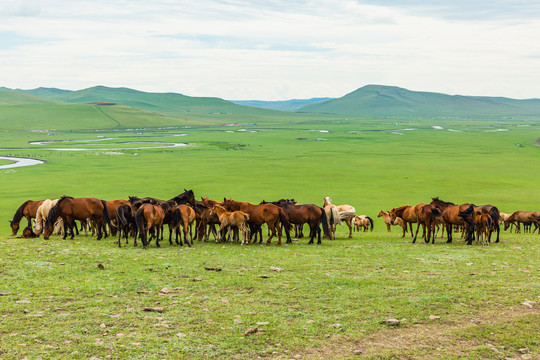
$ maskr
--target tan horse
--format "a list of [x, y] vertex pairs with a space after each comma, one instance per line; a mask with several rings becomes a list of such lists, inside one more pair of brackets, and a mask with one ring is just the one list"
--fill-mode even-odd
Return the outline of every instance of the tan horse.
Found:
[[10, 222], [10, 226], [12, 230], [12, 236], [16, 235], [19, 229], [21, 219], [24, 217], [28, 220], [28, 226], [31, 230], [32, 226], [31, 219], [36, 217], [37, 209], [42, 203], [44, 201], [35, 201], [29, 200], [21, 204], [14, 214], [13, 218]]
[[[170, 225], [171, 229], [175, 231], [175, 240], [178, 245], [183, 245], [181, 234], [180, 237], [180, 242], [178, 239], [180, 231], [180, 225], [183, 231], [184, 237], [184, 242], [189, 246], [193, 245], [193, 240], [192, 227], [193, 223], [196, 219], [196, 212], [190, 206], [181, 204], [183, 205], [179, 205], [174, 209]], [[189, 229], [190, 239], [188, 239], [188, 231]], [[189, 243], [191, 238], [191, 244]], [[172, 244], [172, 240], [170, 243]]]
[[220, 222], [220, 226], [218, 230], [218, 234], [222, 234], [222, 230], [227, 227], [229, 231], [229, 239], [230, 237], [231, 228], [235, 227], [242, 232], [243, 239], [241, 245], [248, 244], [248, 229], [246, 224], [249, 219], [249, 215], [247, 213], [240, 211], [227, 212], [226, 209], [219, 205], [215, 205], [211, 210], [210, 215], [215, 213], [218, 217]]
[[360, 216], [355, 216], [352, 222], [353, 222], [354, 227], [355, 231], [360, 231], [361, 227], [365, 233], [370, 227], [372, 232], [374, 224], [372, 219], [366, 215], [358, 215]]
[[389, 213], [383, 210], [381, 210], [378, 215], [378, 217], [382, 217], [387, 227], [387, 231], [391, 233], [391, 226], [395, 226], [397, 225], [401, 226], [405, 233], [407, 230], [406, 226], [402, 219], [398, 217], [395, 218], [394, 222], [392, 222], [392, 218]]
[[503, 230], [507, 230], [510, 225], [513, 224], [516, 226], [516, 233], [521, 232], [520, 225], [523, 224], [524, 228], [533, 224], [535, 225], [535, 230], [531, 231], [534, 232], [538, 227], [537, 219], [539, 215], [540, 217], [540, 213], [531, 211], [524, 211], [518, 210], [511, 214], [504, 222], [505, 225]]
[[[352, 238], [353, 222], [355, 215], [355, 209], [352, 205], [344, 204], [342, 205], [336, 205], [339, 216], [340, 222], [345, 222], [349, 229], [349, 239]], [[332, 199], [329, 197], [325, 197], [323, 203], [323, 207], [327, 205], [332, 205]], [[342, 225], [339, 222], [338, 225]]]
[[51, 209], [55, 206], [59, 199], [52, 200], [50, 199], [45, 199], [42, 203], [38, 208], [36, 212], [36, 215], [34, 227], [34, 231], [35, 235], [39, 235], [42, 233], [45, 222]]

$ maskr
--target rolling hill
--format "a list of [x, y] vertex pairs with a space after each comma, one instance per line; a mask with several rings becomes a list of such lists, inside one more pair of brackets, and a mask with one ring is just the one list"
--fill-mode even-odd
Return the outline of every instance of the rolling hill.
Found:
[[515, 117], [535, 117], [540, 116], [540, 99], [519, 100], [507, 98], [452, 95], [430, 92], [418, 92], [392, 86], [368, 85], [339, 98], [316, 104], [308, 105], [298, 110], [302, 112], [355, 115], [375, 117], [409, 117], [462, 118], [488, 118]]

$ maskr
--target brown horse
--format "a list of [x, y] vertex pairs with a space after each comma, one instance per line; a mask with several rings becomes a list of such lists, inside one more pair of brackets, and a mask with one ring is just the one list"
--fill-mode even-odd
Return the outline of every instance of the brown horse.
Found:
[[32, 229], [32, 224], [31, 219], [36, 217], [37, 210], [39, 206], [44, 202], [42, 201], [36, 201], [28, 200], [21, 204], [15, 213], [12, 220], [10, 222], [10, 226], [12, 230], [12, 235], [15, 236], [19, 230], [21, 218], [25, 217], [27, 219], [29, 228]]
[[496, 243], [498, 243], [500, 239], [499, 240], [500, 230], [500, 225], [501, 214], [499, 210], [496, 206], [492, 205], [484, 205], [475, 207], [475, 211], [480, 211], [480, 212], [488, 215], [491, 219], [490, 226], [487, 231], [488, 237], [488, 242], [490, 242], [492, 233], [495, 231], [497, 232]]
[[240, 202], [224, 198], [223, 207], [229, 211], [242, 211], [248, 214], [249, 216], [248, 224], [259, 226], [266, 223], [270, 230], [271, 234], [267, 241], [267, 245], [271, 245], [271, 240], [277, 233], [278, 237], [278, 245], [281, 245], [281, 240], [282, 232], [279, 223], [284, 225], [287, 238], [287, 242], [291, 242], [290, 233], [291, 225], [284, 211], [279, 207], [269, 203], [260, 205], [256, 205], [246, 202]]
[[105, 201], [109, 215], [111, 216], [111, 226], [109, 230], [109, 231], [113, 236], [117, 234], [116, 233], [118, 228], [117, 210], [120, 205], [130, 205], [130, 202], [127, 200], [119, 199], [117, 200], [109, 200]]
[[513, 224], [516, 226], [516, 233], [519, 233], [521, 231], [520, 224], [524, 224], [524, 227], [533, 224], [537, 225], [537, 219], [539, 214], [536, 212], [528, 211], [524, 211], [518, 210], [511, 214], [508, 219], [504, 221], [504, 230], [507, 230], [510, 225]]
[[397, 225], [401, 226], [404, 232], [404, 234], [407, 230], [407, 229], [406, 225], [401, 218], [397, 217], [392, 222], [392, 218], [389, 213], [383, 210], [381, 210], [378, 215], [378, 217], [382, 217], [387, 227], [387, 231], [391, 233], [391, 226], [393, 225]]
[[137, 237], [137, 228], [135, 220], [135, 210], [129, 205], [123, 204], [118, 207], [116, 211], [116, 215], [118, 231], [118, 244], [121, 248], [121, 240], [122, 234], [125, 239], [127, 245], [128, 243], [129, 232], [134, 232], [134, 246], [138, 245], [136, 241]]
[[[440, 218], [442, 214], [434, 205], [429, 204], [427, 205], [423, 205], [419, 207], [415, 207], [415, 212], [416, 210], [418, 224], [414, 238], [413, 243], [416, 241], [418, 232], [420, 225], [422, 225], [424, 230], [423, 236], [426, 243], [429, 243], [431, 235], [433, 234], [432, 240], [432, 244], [434, 244], [435, 236], [435, 228], [436, 220]], [[427, 238], [426, 235], [426, 228], [427, 230]]]
[[[192, 225], [196, 218], [196, 212], [190, 206], [186, 205], [179, 205], [174, 209], [171, 221], [170, 226], [175, 232], [175, 239], [176, 243], [183, 246], [182, 237], [180, 234], [180, 242], [178, 239], [180, 231], [180, 226], [182, 226], [184, 238], [184, 242], [189, 246], [193, 245]], [[188, 239], [188, 230], [189, 230], [191, 241], [190, 245], [190, 239]]]
[[492, 219], [490, 215], [481, 211], [475, 210], [473, 218], [473, 223], [475, 228], [477, 241], [484, 245], [489, 245], [489, 241], [488, 234], [492, 226]]
[[282, 200], [273, 203], [282, 208], [290, 223], [301, 227], [307, 223], [310, 228], [310, 240], [308, 244], [313, 244], [315, 236], [318, 236], [318, 240], [317, 244], [321, 244], [321, 234], [320, 225], [322, 225], [324, 234], [328, 239], [333, 239], [329, 229], [326, 214], [323, 208], [313, 204], [306, 204], [298, 205], [289, 200]]
[[453, 203], [440, 200], [438, 197], [432, 198], [431, 205], [434, 205], [438, 210], [442, 212], [443, 221], [446, 227], [447, 235], [447, 243], [452, 243], [452, 235], [453, 225], [463, 226], [464, 224], [467, 234], [467, 239], [468, 244], [472, 244], [473, 236], [474, 231], [472, 223], [460, 216], [460, 212], [462, 212], [466, 210], [473, 205], [467, 203], [465, 204], [457, 205]]
[[105, 237], [107, 236], [106, 229], [106, 225], [110, 223], [109, 213], [106, 206], [105, 201], [92, 197], [84, 198], [76, 198], [63, 196], [50, 211], [45, 222], [43, 236], [47, 240], [54, 230], [54, 225], [58, 217], [62, 218], [64, 225], [64, 234], [63, 239], [65, 239], [69, 230], [71, 234], [71, 239], [75, 238], [73, 228], [75, 224], [74, 220], [84, 221], [89, 218], [96, 223], [98, 232], [97, 240], [99, 240], [103, 237], [102, 228], [105, 232]]
[[152, 237], [148, 241], [147, 237], [149, 232], [153, 231], [156, 238], [156, 246], [160, 247], [159, 243], [159, 239], [160, 231], [163, 231], [162, 227], [165, 214], [161, 206], [147, 203], [140, 206], [135, 215], [135, 218], [139, 235], [143, 243], [143, 247], [146, 248], [148, 245]]
[[[241, 245], [248, 244], [249, 233], [246, 224], [249, 219], [249, 215], [245, 212], [239, 211], [228, 212], [225, 208], [219, 205], [214, 205], [210, 212], [211, 215], [215, 214], [219, 217], [220, 226], [217, 232], [221, 234], [225, 227], [229, 227], [229, 238], [232, 227], [241, 231], [243, 239]], [[224, 239], [219, 239], [222, 241]]]
[[403, 233], [402, 237], [405, 237], [405, 233], [407, 228], [408, 223], [410, 227], [411, 237], [414, 237], [412, 223], [418, 223], [418, 218], [417, 213], [419, 212], [419, 208], [425, 204], [419, 204], [415, 206], [404, 205], [390, 210], [389, 213], [391, 217], [393, 225], [396, 221], [396, 218], [401, 218], [405, 226], [403, 229]]

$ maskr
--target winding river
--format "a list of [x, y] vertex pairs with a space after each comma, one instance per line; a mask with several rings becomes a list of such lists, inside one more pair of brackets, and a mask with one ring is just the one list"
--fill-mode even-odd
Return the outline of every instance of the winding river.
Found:
[[44, 161], [30, 158], [10, 157], [0, 156], [0, 160], [5, 160], [12, 161], [15, 163], [0, 166], [0, 169], [8, 169], [21, 167], [28, 166], [43, 164], [46, 162]]

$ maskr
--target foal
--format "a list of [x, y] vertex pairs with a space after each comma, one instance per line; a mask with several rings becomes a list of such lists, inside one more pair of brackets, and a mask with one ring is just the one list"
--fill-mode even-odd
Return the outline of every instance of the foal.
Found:
[[242, 231], [243, 239], [241, 245], [248, 244], [248, 231], [246, 223], [249, 219], [249, 215], [241, 211], [227, 212], [222, 206], [218, 205], [214, 205], [209, 215], [215, 214], [219, 217], [220, 225], [218, 232], [221, 236], [221, 232], [226, 226], [230, 232], [231, 227], [236, 227]]

